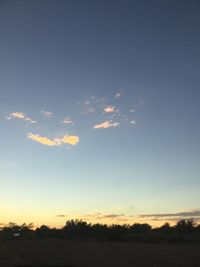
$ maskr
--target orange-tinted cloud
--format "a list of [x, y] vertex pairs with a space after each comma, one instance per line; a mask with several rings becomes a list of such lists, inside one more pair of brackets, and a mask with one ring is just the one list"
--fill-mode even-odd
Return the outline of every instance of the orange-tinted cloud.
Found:
[[40, 136], [37, 134], [28, 133], [27, 136], [30, 139], [39, 143], [44, 144], [42, 145], [52, 146], [56, 146], [65, 144], [76, 145], [80, 140], [78, 136], [73, 136], [65, 135], [61, 137], [52, 139], [46, 138], [48, 137]]
[[104, 112], [107, 113], [111, 113], [115, 111], [115, 106], [106, 106], [108, 107], [104, 108]]
[[106, 120], [108, 121], [105, 121], [99, 124], [94, 125], [93, 128], [98, 129], [104, 129], [112, 127], [116, 127], [120, 125], [120, 123], [118, 122], [113, 123], [110, 119], [110, 121]]
[[60, 139], [62, 145], [62, 143], [65, 144], [76, 145], [80, 140], [78, 136], [70, 136], [66, 135], [64, 136], [61, 138]]
[[22, 112], [13, 112], [12, 114], [11, 112], [7, 118], [8, 120], [13, 119], [15, 118], [20, 119], [27, 121], [29, 121], [31, 123], [37, 123], [37, 121], [33, 120], [24, 113]]

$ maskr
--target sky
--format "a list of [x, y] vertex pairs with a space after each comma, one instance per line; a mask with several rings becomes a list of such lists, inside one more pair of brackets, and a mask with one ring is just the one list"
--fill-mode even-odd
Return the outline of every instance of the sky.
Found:
[[193, 217], [196, 221], [200, 220], [200, 121], [199, 117], [200, 113], [200, 27], [200, 3], [196, 0], [171, 0], [167, 1], [153, 0], [83, 0], [33, 0], [0, 0], [0, 152], [0, 225], [10, 222], [23, 223], [46, 224], [52, 226], [63, 226], [68, 219], [82, 219], [92, 222], [121, 223], [147, 222], [153, 225], [162, 224], [166, 221], [175, 222], [179, 219]]

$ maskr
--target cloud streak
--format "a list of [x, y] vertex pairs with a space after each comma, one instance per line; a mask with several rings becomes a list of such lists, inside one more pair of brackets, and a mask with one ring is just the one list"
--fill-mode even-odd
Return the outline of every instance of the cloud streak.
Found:
[[116, 127], [120, 125], [120, 123], [118, 122], [114, 122], [114, 123], [110, 120], [111, 121], [108, 120], [106, 121], [105, 121], [99, 124], [94, 125], [93, 128], [96, 129], [106, 129], [112, 127]]
[[172, 217], [196, 217], [200, 216], [200, 210], [194, 210], [196, 211], [183, 212], [175, 213], [171, 213], [155, 214], [143, 214], [138, 216], [142, 218], [147, 218], [151, 217], [158, 218], [169, 217], [167, 218]]
[[113, 219], [123, 217], [126, 215], [124, 214], [103, 214], [105, 215], [101, 215], [97, 218], [100, 219]]
[[61, 123], [68, 124], [73, 124], [73, 122], [70, 118], [66, 118], [62, 120]]
[[26, 113], [20, 112], [13, 112], [12, 114], [11, 112], [7, 118], [8, 120], [13, 119], [19, 119], [27, 121], [31, 123], [37, 123], [37, 121], [32, 119], [25, 114]]
[[80, 141], [79, 136], [68, 135], [64, 135], [64, 136], [52, 139], [48, 139], [50, 138], [44, 136], [40, 136], [39, 134], [28, 133], [27, 136], [28, 139], [32, 140], [44, 145], [51, 146], [57, 146], [67, 144], [71, 145], [75, 145]]

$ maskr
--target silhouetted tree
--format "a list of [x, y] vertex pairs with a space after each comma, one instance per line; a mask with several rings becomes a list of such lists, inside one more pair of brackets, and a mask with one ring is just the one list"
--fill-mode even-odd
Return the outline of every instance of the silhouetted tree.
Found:
[[41, 238], [50, 238], [51, 236], [51, 228], [45, 225], [42, 225], [42, 226], [38, 228], [35, 230], [36, 234], [36, 236], [40, 237]]
[[178, 221], [176, 225], [175, 226], [175, 231], [181, 233], [192, 233], [194, 231], [194, 227], [195, 225], [193, 219], [185, 220], [183, 220], [185, 219]]
[[63, 227], [62, 231], [64, 232], [65, 236], [65, 237], [72, 238], [84, 238], [89, 236], [91, 231], [91, 224], [88, 224], [87, 222], [80, 220], [71, 220], [67, 221], [65, 226]]
[[164, 233], [168, 234], [172, 232], [172, 228], [171, 228], [169, 223], [165, 223], [165, 224], [158, 228], [157, 230], [163, 233]]
[[67, 221], [64, 227], [60, 229], [52, 228], [44, 225], [34, 230], [33, 224], [26, 224], [24, 223], [20, 226], [15, 223], [11, 222], [0, 230], [0, 236], [7, 239], [14, 238], [60, 238], [74, 239], [78, 240], [83, 239], [91, 240], [110, 241], [133, 241], [154, 242], [158, 243], [159, 242], [196, 242], [200, 243], [200, 225], [196, 225], [192, 219], [188, 220], [181, 220], [174, 226], [170, 226], [168, 222], [158, 228], [153, 228], [148, 224], [144, 224], [136, 223], [132, 225], [120, 225], [112, 224], [114, 225], [98, 224], [91, 224], [81, 220], [71, 220]]
[[142, 224], [137, 223], [133, 224], [130, 228], [131, 232], [134, 233], [146, 233], [151, 231], [152, 227], [148, 224], [144, 223], [146, 224]]

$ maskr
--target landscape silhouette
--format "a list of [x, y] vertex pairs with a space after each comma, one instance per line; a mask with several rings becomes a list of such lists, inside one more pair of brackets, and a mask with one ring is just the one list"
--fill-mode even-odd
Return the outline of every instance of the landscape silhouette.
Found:
[[127, 224], [122, 225], [118, 224], [111, 224], [111, 225], [96, 223], [98, 224], [92, 224], [82, 220], [74, 219], [66, 221], [65, 225], [61, 228], [50, 227], [46, 225], [41, 225], [40, 227], [34, 228], [33, 223], [19, 225], [11, 222], [7, 225], [1, 228], [0, 233], [0, 238], [4, 240], [9, 239], [23, 240], [24, 239], [47, 239], [54, 238], [72, 240], [112, 241], [113, 242], [121, 241], [126, 242], [130, 241], [139, 242], [164, 243], [200, 243], [200, 224], [196, 224], [193, 219], [185, 219], [179, 220], [176, 224], [172, 226], [168, 223], [163, 224], [162, 226], [153, 228], [152, 226], [146, 223], [135, 223], [131, 225]]
[[200, 256], [199, 252], [200, 244], [200, 225], [195, 224], [193, 220], [179, 220], [176, 225], [172, 226], [166, 223], [160, 227], [152, 228], [149, 224], [143, 223], [144, 224], [136, 223], [132, 225], [122, 225], [91, 224], [81, 220], [70, 220], [61, 228], [52, 228], [44, 224], [35, 229], [33, 223], [18, 225], [12, 222], [1, 228], [0, 235], [0, 266], [7, 267], [87, 267], [105, 267], [121, 267], [123, 266], [130, 267], [134, 266], [139, 267], [149, 267], [160, 266], [164, 267], [189, 266], [199, 266]]

